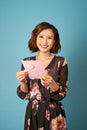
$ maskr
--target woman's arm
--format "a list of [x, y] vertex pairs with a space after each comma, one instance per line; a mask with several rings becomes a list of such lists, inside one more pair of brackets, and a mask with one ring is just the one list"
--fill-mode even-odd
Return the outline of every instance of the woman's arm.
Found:
[[27, 79], [27, 75], [28, 75], [26, 71], [25, 72], [24, 68], [22, 64], [21, 71], [17, 72], [16, 74], [16, 78], [19, 80], [20, 84], [17, 88], [17, 94], [20, 98], [24, 99], [25, 98], [27, 93], [28, 93], [28, 84], [29, 84]]
[[[56, 100], [60, 101], [61, 100], [65, 97], [68, 90], [68, 83], [67, 85], [68, 81], [68, 66], [66, 61], [67, 60], [63, 58], [63, 59], [58, 61], [59, 63], [58, 67], [59, 71], [59, 75], [58, 73], [59, 77], [58, 82], [57, 82], [47, 73], [46, 72], [41, 74], [40, 78], [41, 82], [42, 85], [47, 88], [47, 87], [50, 88], [50, 97], [52, 100]], [[56, 69], [55, 71], [57, 71]]]
[[[51, 99], [53, 99], [53, 100], [58, 100], [59, 101], [62, 100], [66, 95], [68, 91], [68, 66], [65, 58], [61, 67], [61, 69], [60, 69], [60, 78], [59, 78], [59, 82], [56, 82], [54, 81], [55, 83], [54, 83], [55, 85], [53, 86], [52, 84], [50, 84], [50, 90], [51, 90], [50, 97], [51, 97]], [[55, 87], [54, 86], [55, 86]]]

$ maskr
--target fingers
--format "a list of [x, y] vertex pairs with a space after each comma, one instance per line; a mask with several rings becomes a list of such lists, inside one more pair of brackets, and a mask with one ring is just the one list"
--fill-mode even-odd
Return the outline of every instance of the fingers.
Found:
[[22, 71], [20, 71], [16, 73], [16, 78], [21, 82], [25, 82], [26, 78], [28, 74], [28, 72], [24, 70]]
[[44, 73], [46, 74], [42, 73], [40, 77], [41, 81], [41, 84], [46, 87], [48, 87], [52, 81], [52, 77], [48, 74]]

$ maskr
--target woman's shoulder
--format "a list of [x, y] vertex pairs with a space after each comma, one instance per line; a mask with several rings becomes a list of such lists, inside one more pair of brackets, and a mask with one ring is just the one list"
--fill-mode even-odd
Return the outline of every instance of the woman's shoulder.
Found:
[[66, 58], [62, 56], [55, 56], [56, 59], [62, 61], [64, 61]]
[[35, 60], [35, 56], [30, 56], [32, 57], [26, 57], [22, 59], [24, 60]]
[[65, 57], [61, 56], [55, 56], [55, 58], [56, 62], [60, 62], [62, 64], [67, 64], [67, 61]]

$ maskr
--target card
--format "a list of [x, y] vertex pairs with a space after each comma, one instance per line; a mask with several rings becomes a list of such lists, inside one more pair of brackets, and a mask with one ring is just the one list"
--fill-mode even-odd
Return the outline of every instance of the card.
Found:
[[41, 73], [46, 71], [42, 62], [38, 60], [22, 60], [22, 63], [26, 71], [28, 71], [28, 75], [30, 79], [39, 79], [40, 77], [40, 75]]

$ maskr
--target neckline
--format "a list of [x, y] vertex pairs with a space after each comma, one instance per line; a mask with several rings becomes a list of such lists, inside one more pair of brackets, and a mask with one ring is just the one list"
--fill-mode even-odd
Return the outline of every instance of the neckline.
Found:
[[[46, 70], [54, 61], [56, 56], [54, 55], [50, 62], [45, 68]], [[36, 60], [36, 56], [34, 56], [34, 60]]]

